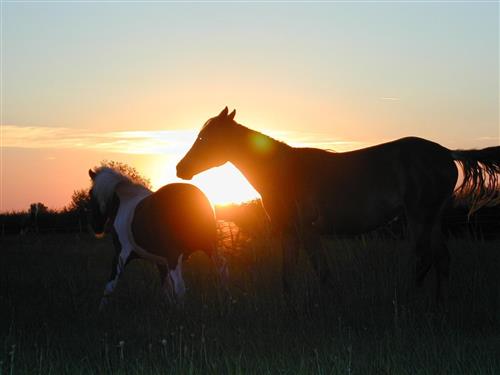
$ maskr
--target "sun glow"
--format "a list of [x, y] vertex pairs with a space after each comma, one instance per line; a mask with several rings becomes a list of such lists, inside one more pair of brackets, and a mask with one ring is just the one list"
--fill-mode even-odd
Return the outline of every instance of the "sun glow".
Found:
[[[233, 203], [240, 203], [259, 198], [259, 195], [248, 182], [245, 178], [232, 164], [228, 163], [220, 167], [211, 169], [201, 173], [188, 182], [175, 177], [175, 168], [176, 162], [181, 158], [164, 157], [166, 158], [159, 158], [154, 162], [149, 161], [147, 165], [143, 165], [141, 169], [144, 173], [144, 176], [151, 179], [153, 190], [157, 190], [166, 184], [174, 182], [181, 182], [190, 183], [200, 188], [206, 195], [213, 205], [223, 205]], [[173, 166], [169, 169], [167, 166]]]
[[240, 203], [258, 198], [258, 194], [239, 171], [231, 164], [228, 163], [220, 167], [209, 170], [198, 175], [193, 178], [192, 183], [199, 187], [208, 197], [212, 204], [224, 205], [232, 203]]

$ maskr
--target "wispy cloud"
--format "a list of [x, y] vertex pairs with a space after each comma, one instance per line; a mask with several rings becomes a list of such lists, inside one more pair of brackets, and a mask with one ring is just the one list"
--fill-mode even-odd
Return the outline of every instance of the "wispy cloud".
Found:
[[30, 148], [79, 149], [83, 149], [132, 154], [161, 154], [177, 152], [194, 139], [195, 131], [181, 130], [149, 131], [141, 131], [97, 132], [92, 130], [55, 127], [29, 127], [10, 125], [2, 126], [3, 147]]
[[496, 137], [488, 136], [483, 136], [475, 138], [477, 139], [475, 140], [479, 141], [499, 141], [500, 137], [500, 136], [494, 136]]
[[[41, 127], [5, 125], [2, 128], [2, 142], [4, 147], [40, 149], [82, 149], [131, 154], [177, 154], [184, 151], [194, 141], [197, 131], [193, 130], [139, 130], [108, 132], [97, 132], [93, 130], [56, 127]], [[361, 147], [363, 143], [339, 139], [323, 133], [311, 133], [287, 131], [268, 132], [273, 137], [287, 142], [294, 146], [307, 147], [316, 147], [341, 151]]]
[[332, 150], [337, 151], [344, 151], [362, 147], [366, 145], [366, 144], [362, 142], [337, 138], [332, 136], [331, 134], [315, 132], [280, 131], [276, 132], [272, 131], [268, 133], [274, 138], [286, 141], [289, 144], [296, 147], [312, 147]]

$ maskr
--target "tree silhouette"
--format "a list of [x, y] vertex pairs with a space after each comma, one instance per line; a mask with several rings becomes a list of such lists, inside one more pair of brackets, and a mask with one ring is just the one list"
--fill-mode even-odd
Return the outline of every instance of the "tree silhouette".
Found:
[[89, 194], [89, 189], [78, 189], [73, 192], [73, 193], [71, 197], [71, 201], [68, 206], [67, 209], [69, 211], [83, 211], [87, 208], [89, 207], [89, 203], [90, 199]]
[[38, 203], [34, 203], [30, 204], [30, 225], [38, 234], [39, 230], [39, 217], [46, 216], [50, 213], [50, 212], [47, 206], [40, 202], [36, 202]]
[[44, 204], [40, 202], [36, 202], [38, 203], [34, 203], [30, 204], [30, 213], [33, 215], [44, 214], [49, 212], [49, 211], [48, 207]]

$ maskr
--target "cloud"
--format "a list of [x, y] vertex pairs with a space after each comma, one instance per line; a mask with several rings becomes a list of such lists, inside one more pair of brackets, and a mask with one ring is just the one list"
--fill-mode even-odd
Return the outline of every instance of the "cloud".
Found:
[[310, 147], [326, 149], [337, 151], [339, 152], [363, 147], [367, 145], [362, 142], [341, 139], [332, 136], [331, 134], [315, 132], [282, 131], [275, 132], [271, 131], [269, 135], [276, 139], [283, 140], [293, 146], [298, 147]]
[[131, 154], [164, 154], [177, 152], [194, 139], [195, 131], [172, 130], [158, 131], [131, 131], [109, 132], [97, 132], [92, 130], [50, 127], [39, 127], [4, 125], [1, 130], [3, 147], [8, 147], [38, 149], [82, 149]]
[[[57, 127], [42, 127], [7, 125], [3, 125], [1, 131], [3, 147], [34, 149], [78, 149], [130, 154], [176, 154], [185, 152], [195, 139], [198, 130], [138, 130], [107, 132], [98, 132], [94, 130]], [[323, 133], [310, 133], [287, 131], [270, 132], [270, 135], [298, 147], [315, 147], [342, 151], [348, 149], [358, 148], [363, 145], [358, 142], [342, 140]]]
[[490, 136], [483, 136], [475, 138], [477, 139], [475, 140], [479, 141], [485, 141], [489, 142], [490, 141], [494, 141], [498, 142], [500, 138], [500, 136], [494, 136], [496, 137]]

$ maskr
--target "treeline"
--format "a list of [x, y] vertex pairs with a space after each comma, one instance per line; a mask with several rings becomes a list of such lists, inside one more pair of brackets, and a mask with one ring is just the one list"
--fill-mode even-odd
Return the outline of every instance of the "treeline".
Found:
[[[87, 232], [89, 227], [89, 189], [80, 189], [73, 192], [70, 203], [64, 208], [60, 210], [54, 210], [50, 209], [44, 204], [40, 202], [33, 203], [24, 211], [16, 211], [4, 213], [0, 213], [0, 235], [7, 235], [33, 233], [69, 233], [73, 232], [78, 233]], [[126, 175], [133, 180], [144, 185], [151, 189], [151, 184], [150, 180], [144, 177], [133, 167], [125, 163], [114, 161], [102, 160], [100, 165], [93, 168], [106, 167], [110, 167]]]
[[30, 205], [30, 210], [10, 212], [0, 214], [0, 235], [6, 235], [36, 233], [81, 233], [87, 231], [88, 215], [86, 207], [82, 204], [82, 206], [75, 206], [71, 205], [61, 210], [50, 210], [42, 203], [35, 203]]
[[[87, 192], [83, 190], [74, 192], [71, 204], [61, 210], [51, 210], [41, 203], [33, 203], [28, 210], [0, 214], [0, 235], [6, 235], [33, 233], [80, 233], [88, 231], [89, 215], [87, 204]], [[500, 238], [500, 206], [482, 208], [469, 217], [467, 206], [449, 206], [445, 212], [443, 218], [443, 231], [447, 234], [455, 237], [470, 236], [487, 240]], [[238, 227], [248, 235], [252, 235], [269, 229], [269, 222], [266, 214], [259, 200], [255, 200], [247, 203], [218, 206], [215, 209], [217, 219], [234, 222]], [[405, 235], [406, 220], [402, 217], [394, 220], [374, 232], [380, 236], [398, 238]]]

